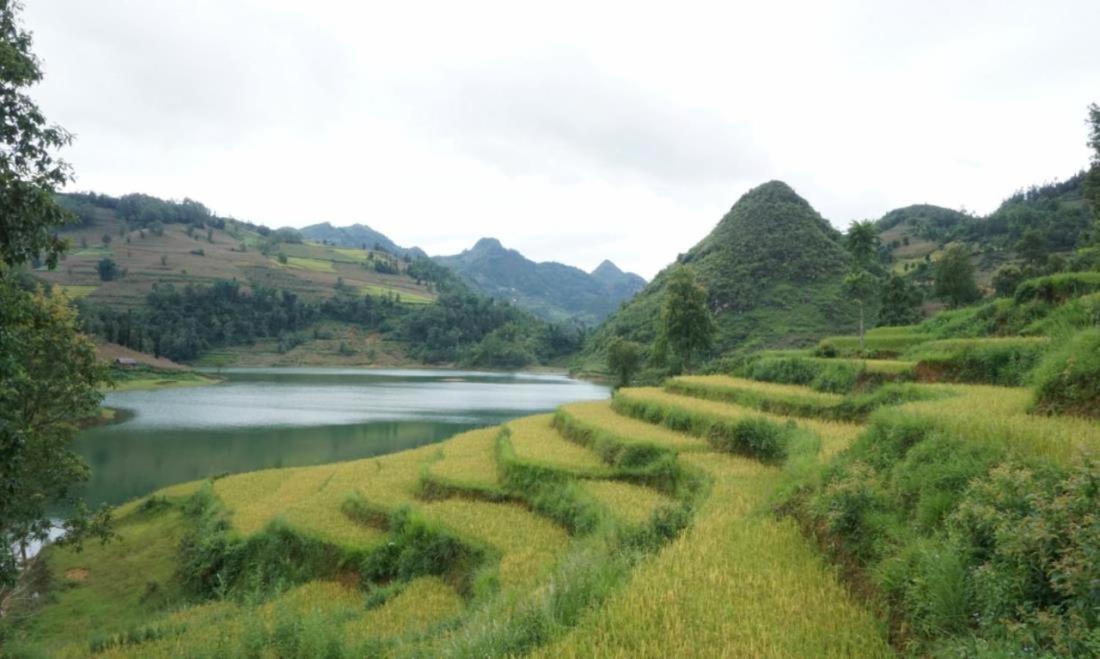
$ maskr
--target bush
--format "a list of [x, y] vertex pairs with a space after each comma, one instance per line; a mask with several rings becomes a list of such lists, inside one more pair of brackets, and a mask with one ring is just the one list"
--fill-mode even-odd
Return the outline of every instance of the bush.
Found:
[[103, 258], [97, 263], [96, 268], [98, 275], [102, 281], [111, 281], [117, 278], [119, 274], [119, 269], [116, 262], [109, 258]]
[[1047, 339], [1039, 338], [1014, 337], [1010, 338], [953, 339], [930, 342], [914, 349], [906, 355], [917, 362], [916, 371], [919, 378], [925, 381], [939, 381], [993, 384], [1007, 386], [1019, 386], [1027, 382], [1029, 375], [1049, 345]]
[[1037, 368], [1034, 377], [1036, 387], [1034, 411], [1051, 414], [1066, 414], [1100, 418], [1100, 329], [1090, 329], [1078, 333], [1063, 346], [1048, 356]]
[[780, 463], [786, 458], [791, 437], [798, 430], [793, 423], [781, 425], [762, 417], [735, 419], [713, 418], [707, 415], [676, 408], [667, 408], [653, 402], [627, 398], [616, 395], [612, 400], [612, 408], [622, 414], [704, 438], [718, 450], [755, 458], [768, 463]]
[[919, 656], [1097, 656], [1098, 644], [1100, 563], [1095, 557], [1100, 538], [1096, 512], [1100, 507], [1100, 468], [1093, 462], [1068, 470], [1049, 465], [1025, 463], [995, 444], [980, 445], [947, 436], [924, 421], [898, 418], [883, 410], [849, 451], [836, 457], [813, 492], [798, 494], [791, 505], [835, 553], [850, 565], [858, 565], [885, 597], [893, 618], [908, 637], [908, 651]]
[[1075, 273], [1061, 273], [1027, 280], [1021, 283], [1016, 290], [1015, 296], [1016, 302], [1026, 302], [1034, 300], [1040, 300], [1050, 302], [1063, 302], [1071, 298], [1080, 296], [1100, 291], [1100, 273], [1092, 272], [1077, 272]]

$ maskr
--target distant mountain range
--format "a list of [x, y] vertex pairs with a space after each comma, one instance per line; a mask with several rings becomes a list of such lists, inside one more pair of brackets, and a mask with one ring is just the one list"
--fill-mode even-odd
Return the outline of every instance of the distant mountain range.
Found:
[[643, 288], [646, 282], [638, 275], [624, 272], [607, 260], [589, 274], [578, 268], [554, 262], [536, 263], [515, 250], [506, 248], [495, 238], [482, 238], [471, 248], [457, 255], [434, 257], [435, 261], [457, 273], [474, 288], [483, 294], [509, 301], [547, 320], [558, 321], [574, 320], [591, 325], [597, 324]]
[[[456, 273], [479, 293], [510, 302], [547, 320], [558, 322], [575, 321], [587, 325], [596, 325], [645, 286], [645, 280], [636, 274], [624, 272], [607, 259], [589, 274], [578, 268], [554, 262], [536, 263], [515, 250], [505, 248], [495, 238], [482, 238], [471, 248], [457, 255], [432, 257], [435, 261]], [[364, 224], [336, 227], [327, 222], [306, 227], [298, 231], [308, 240], [352, 248], [381, 249], [393, 254], [415, 258], [427, 255], [420, 248], [399, 246], [385, 235]]]

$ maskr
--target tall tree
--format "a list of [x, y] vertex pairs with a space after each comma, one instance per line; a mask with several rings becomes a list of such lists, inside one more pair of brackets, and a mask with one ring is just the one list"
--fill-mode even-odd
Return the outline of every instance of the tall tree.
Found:
[[679, 266], [670, 275], [666, 288], [664, 305], [662, 309], [660, 331], [658, 338], [658, 352], [667, 352], [673, 361], [672, 365], [673, 371], [690, 370], [698, 358], [712, 347], [716, 326], [713, 316], [707, 304], [708, 293], [698, 282], [694, 271], [685, 266]]
[[854, 269], [870, 269], [878, 251], [879, 240], [874, 222], [869, 220], [852, 222], [849, 227], [845, 242], [847, 248], [855, 263]]
[[879, 280], [870, 270], [875, 267], [875, 255], [877, 254], [879, 241], [875, 225], [872, 221], [852, 222], [846, 237], [845, 244], [852, 257], [851, 271], [843, 281], [844, 293], [850, 299], [856, 302], [858, 310], [859, 345], [861, 351], [864, 346], [866, 327], [866, 318], [868, 307], [874, 303], [879, 290]]
[[867, 270], [855, 270], [847, 275], [843, 281], [845, 295], [857, 303], [858, 311], [859, 348], [862, 352], [864, 348], [866, 325], [866, 309], [874, 300], [878, 292], [879, 283], [877, 278]]
[[920, 321], [922, 316], [920, 307], [923, 297], [920, 289], [905, 278], [892, 273], [881, 286], [881, 308], [878, 320], [881, 325], [894, 326], [913, 324]]
[[1094, 243], [1100, 248], [1100, 105], [1094, 103], [1089, 106], [1088, 111], [1089, 138], [1088, 145], [1092, 150], [1091, 167], [1085, 180], [1085, 195], [1091, 206], [1096, 219], [1094, 233]]
[[42, 255], [48, 265], [54, 268], [65, 244], [56, 234], [56, 228], [69, 221], [69, 215], [54, 202], [53, 189], [71, 180], [70, 166], [53, 156], [55, 150], [70, 143], [72, 137], [62, 127], [49, 124], [27, 92], [28, 88], [41, 80], [42, 74], [38, 61], [31, 51], [31, 35], [21, 27], [17, 18], [22, 4], [13, 0], [0, 0], [0, 144], [0, 232], [0, 254], [7, 263], [19, 263]]
[[936, 296], [947, 302], [953, 308], [960, 307], [980, 299], [981, 295], [975, 279], [974, 268], [970, 261], [969, 253], [964, 247], [957, 245], [950, 248], [936, 264], [934, 289]]
[[1023, 233], [1015, 248], [1020, 257], [1024, 260], [1026, 264], [1034, 268], [1038, 268], [1042, 266], [1046, 263], [1048, 256], [1048, 241], [1046, 236], [1040, 231], [1034, 228], [1030, 228]]
[[642, 358], [641, 346], [637, 343], [616, 336], [608, 345], [607, 354], [608, 367], [616, 378], [616, 386], [621, 387], [629, 386], [631, 381], [641, 364]]
[[76, 512], [65, 523], [68, 542], [78, 543], [91, 532], [106, 536], [106, 513], [91, 517], [74, 499], [75, 487], [87, 478], [87, 467], [70, 449], [77, 421], [95, 411], [101, 397], [98, 386], [105, 380], [105, 370], [96, 363], [91, 343], [76, 330], [75, 315], [63, 297], [50, 295], [40, 289], [34, 293], [21, 286], [14, 268], [38, 258], [54, 268], [65, 245], [53, 231], [70, 216], [54, 203], [54, 189], [70, 178], [67, 164], [54, 158], [53, 150], [68, 143], [70, 136], [61, 128], [48, 124], [25, 90], [41, 79], [39, 64], [31, 52], [31, 36], [18, 24], [19, 2], [0, 0], [0, 614], [7, 610], [18, 590], [19, 577], [28, 560], [26, 548], [29, 541], [46, 539], [52, 524], [46, 510], [59, 503], [74, 505]]

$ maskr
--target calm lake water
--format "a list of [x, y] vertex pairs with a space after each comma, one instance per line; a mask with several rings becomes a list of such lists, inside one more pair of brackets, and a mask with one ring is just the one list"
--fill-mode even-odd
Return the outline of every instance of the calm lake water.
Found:
[[89, 505], [121, 503], [170, 484], [218, 475], [272, 467], [311, 465], [390, 453], [439, 441], [471, 428], [492, 425], [520, 416], [550, 410], [565, 402], [607, 398], [609, 388], [556, 375], [438, 370], [403, 370], [270, 368], [222, 370], [226, 383], [203, 387], [109, 393], [103, 404], [134, 414], [122, 423], [88, 429], [80, 434], [75, 446], [93, 470], [84, 495]]

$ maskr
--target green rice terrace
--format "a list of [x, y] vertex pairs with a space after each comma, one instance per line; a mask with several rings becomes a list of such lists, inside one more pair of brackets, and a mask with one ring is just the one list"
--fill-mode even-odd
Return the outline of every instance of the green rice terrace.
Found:
[[[1096, 545], [1100, 540], [1097, 399], [1072, 398], [1074, 363], [1096, 359], [1097, 330], [1050, 336], [989, 336], [990, 318], [1018, 317], [1026, 299], [942, 314], [918, 326], [872, 330], [860, 351], [858, 337], [829, 337], [814, 350], [758, 352], [716, 374], [670, 377], [661, 386], [620, 388], [611, 400], [566, 404], [555, 411], [461, 434], [441, 443], [376, 458], [311, 467], [267, 470], [172, 486], [116, 509], [118, 541], [74, 551], [51, 547], [41, 580], [45, 604], [17, 622], [6, 651], [18, 656], [757, 656], [870, 657], [903, 654], [944, 656], [1091, 655], [1099, 649]], [[1026, 327], [1072, 311], [1062, 299], [1027, 313]]]

